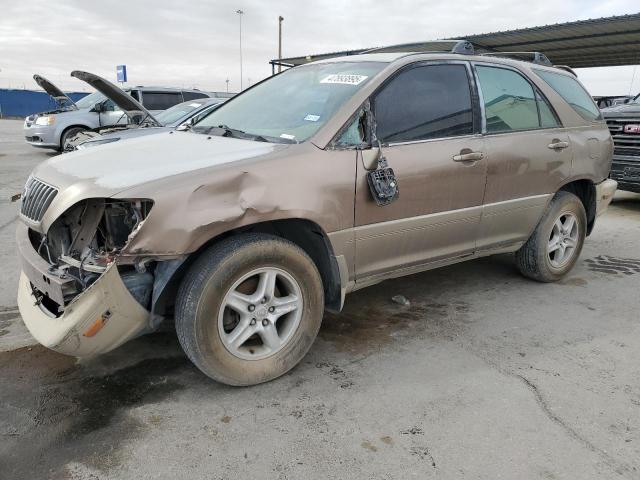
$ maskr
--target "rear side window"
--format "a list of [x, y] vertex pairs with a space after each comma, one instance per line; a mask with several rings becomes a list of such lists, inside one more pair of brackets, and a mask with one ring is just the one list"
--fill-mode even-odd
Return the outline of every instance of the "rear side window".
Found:
[[599, 120], [602, 118], [599, 110], [591, 97], [577, 80], [571, 76], [559, 73], [551, 72], [544, 70], [535, 69], [536, 74], [539, 76], [565, 100], [580, 116], [589, 121]]
[[193, 100], [196, 99], [205, 98], [208, 96], [205, 94], [200, 92], [196, 92], [184, 91], [182, 92], [184, 100], [185, 101]]
[[560, 124], [555, 113], [551, 107], [546, 99], [538, 92], [536, 92], [536, 96], [539, 110], [540, 118], [540, 126], [543, 128], [550, 128], [559, 126]]
[[490, 66], [476, 66], [476, 69], [485, 107], [486, 129], [488, 133], [494, 133], [542, 128], [552, 128], [560, 125], [555, 113], [544, 97], [520, 74], [512, 70]]
[[183, 102], [181, 92], [151, 92], [143, 91], [142, 97], [143, 105], [149, 110], [163, 110]]
[[473, 117], [471, 93], [466, 66], [459, 64], [444, 64], [419, 66], [403, 71], [391, 80], [375, 97], [374, 104], [376, 127], [376, 136], [383, 143], [413, 141], [473, 134]]

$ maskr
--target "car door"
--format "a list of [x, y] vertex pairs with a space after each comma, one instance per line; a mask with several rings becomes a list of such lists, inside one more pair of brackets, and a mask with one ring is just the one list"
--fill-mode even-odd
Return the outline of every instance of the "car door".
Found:
[[572, 156], [569, 136], [563, 128], [557, 115], [546, 98], [523, 73], [506, 66], [473, 62], [481, 98], [487, 157], [487, 181], [482, 218], [478, 242], [478, 250], [493, 249], [526, 240], [534, 229], [551, 197], [564, 180], [570, 175]]
[[372, 154], [362, 150], [357, 166], [355, 223], [356, 281], [388, 275], [395, 270], [419, 269], [426, 263], [473, 254], [481, 213], [486, 171], [486, 164], [476, 93], [470, 66], [467, 62], [423, 62], [405, 67], [384, 83], [370, 100], [375, 119], [375, 133], [382, 146], [382, 153], [395, 173], [400, 196], [388, 206], [377, 206], [367, 184], [368, 162], [363, 161]]

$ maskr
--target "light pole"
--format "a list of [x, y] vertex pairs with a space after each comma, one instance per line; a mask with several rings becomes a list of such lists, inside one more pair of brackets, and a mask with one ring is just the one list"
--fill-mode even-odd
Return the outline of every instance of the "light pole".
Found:
[[226, 91], [228, 94], [229, 90], [229, 81], [230, 81], [228, 77], [225, 81], [226, 83]]
[[282, 57], [282, 23], [284, 19], [284, 17], [280, 16], [278, 18], [279, 33], [278, 31], [278, 58], [279, 62], [278, 67], [278, 73], [282, 72], [281, 71], [281, 62], [280, 64]]
[[235, 12], [239, 15], [239, 35], [240, 57], [240, 91], [244, 90], [243, 89], [243, 75], [242, 66], [243, 68], [242, 61], [242, 15], [244, 14], [243, 10], [239, 9]]

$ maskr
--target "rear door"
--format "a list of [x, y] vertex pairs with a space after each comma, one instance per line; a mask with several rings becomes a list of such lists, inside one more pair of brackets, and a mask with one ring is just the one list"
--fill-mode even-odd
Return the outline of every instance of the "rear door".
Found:
[[487, 153], [487, 182], [478, 245], [478, 249], [492, 249], [526, 240], [539, 220], [550, 198], [571, 172], [572, 152], [569, 137], [547, 99], [522, 73], [510, 67], [473, 62], [483, 109], [483, 124]]
[[443, 259], [470, 254], [474, 251], [481, 213], [486, 171], [484, 155], [484, 141], [480, 134], [480, 120], [470, 66], [467, 62], [424, 62], [405, 67], [384, 84], [371, 100], [375, 117], [377, 138], [383, 143], [382, 151], [396, 175], [399, 188], [399, 198], [389, 205], [381, 207], [374, 202], [367, 183], [367, 168], [358, 160], [356, 188], [356, 278], [383, 276], [393, 270], [407, 269]]

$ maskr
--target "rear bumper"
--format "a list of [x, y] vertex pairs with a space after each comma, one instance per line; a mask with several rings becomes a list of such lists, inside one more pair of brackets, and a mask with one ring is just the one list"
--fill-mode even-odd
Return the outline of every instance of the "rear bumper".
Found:
[[20, 237], [27, 234], [27, 228], [21, 225], [18, 230], [18, 238], [19, 252], [23, 265], [18, 291], [18, 306], [23, 320], [30, 332], [42, 345], [60, 353], [80, 357], [90, 356], [108, 352], [140, 334], [148, 326], [149, 312], [140, 305], [130, 293], [120, 277], [116, 264], [111, 264], [98, 280], [74, 298], [58, 316], [46, 309], [38, 300], [35, 292], [42, 293], [36, 286], [43, 282], [49, 285], [59, 278], [52, 275], [47, 268], [43, 268], [43, 261], [29, 243]]
[[605, 212], [609, 205], [617, 189], [618, 185], [617, 181], [610, 179], [608, 179], [596, 185], [596, 217], [600, 215]]

